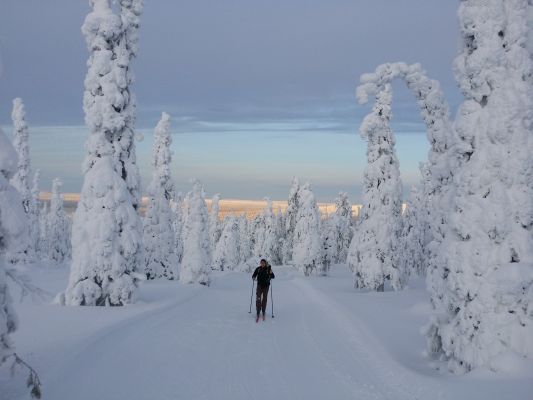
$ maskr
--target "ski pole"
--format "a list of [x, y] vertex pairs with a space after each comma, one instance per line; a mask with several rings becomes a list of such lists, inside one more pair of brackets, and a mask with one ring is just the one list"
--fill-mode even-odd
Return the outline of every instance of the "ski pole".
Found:
[[252, 283], [252, 289], [250, 301], [250, 308], [249, 313], [251, 313], [252, 305], [253, 293], [255, 281], [253, 278]]
[[274, 318], [274, 313], [273, 296], [273, 286], [271, 282], [270, 286], [271, 296], [271, 304], [272, 314], [272, 318]]

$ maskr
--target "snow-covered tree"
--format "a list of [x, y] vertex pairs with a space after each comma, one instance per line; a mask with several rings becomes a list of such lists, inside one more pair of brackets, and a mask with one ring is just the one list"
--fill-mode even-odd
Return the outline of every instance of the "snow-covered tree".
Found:
[[49, 249], [49, 240], [47, 232], [48, 230], [48, 220], [49, 208], [47, 202], [43, 202], [38, 211], [38, 229], [39, 233], [38, 244], [37, 250], [38, 254], [43, 255], [47, 257]]
[[329, 270], [331, 265], [337, 262], [338, 257], [337, 248], [338, 238], [336, 226], [334, 219], [331, 215], [321, 220], [321, 232], [323, 248], [322, 257], [322, 262], [326, 270]]
[[[30, 186], [30, 174], [31, 170], [29, 150], [29, 132], [26, 120], [26, 114], [24, 105], [21, 98], [16, 98], [13, 100], [12, 121], [14, 129], [13, 138], [13, 145], [18, 156], [18, 163], [16, 172], [11, 179], [11, 183], [19, 193], [24, 211], [26, 215], [26, 219], [30, 220], [31, 212], [32, 198]], [[21, 237], [22, 242], [17, 244], [16, 248], [12, 248], [7, 258], [11, 263], [18, 264], [30, 263], [35, 261], [35, 247], [36, 243], [31, 242], [33, 235], [29, 234]], [[35, 221], [26, 225], [25, 229], [30, 231], [32, 226]]]
[[402, 189], [399, 172], [399, 164], [394, 150], [395, 139], [390, 126], [392, 93], [391, 84], [387, 83], [381, 87], [374, 88], [375, 102], [372, 112], [365, 117], [361, 126], [361, 135], [367, 142], [367, 160], [368, 164], [364, 172], [362, 207], [358, 229], [358, 233], [354, 238], [355, 242], [351, 249], [356, 251], [347, 260], [354, 272], [355, 288], [368, 288], [372, 290], [383, 291], [385, 282], [389, 281], [393, 289], [401, 289], [404, 285], [404, 274], [395, 261], [394, 256], [401, 227], [401, 197]]
[[300, 205], [300, 184], [298, 178], [294, 177], [289, 193], [288, 206], [285, 215], [285, 232], [282, 251], [283, 264], [287, 264], [292, 261], [293, 249], [293, 245], [296, 223], [298, 213]]
[[266, 206], [261, 213], [255, 220], [254, 239], [254, 255], [260, 259], [265, 258], [272, 266], [280, 263], [278, 252], [279, 246], [279, 242], [277, 234], [276, 218], [273, 211], [272, 201], [268, 198], [266, 198]]
[[409, 275], [417, 274], [418, 275], [425, 275], [427, 263], [425, 256], [424, 249], [427, 244], [427, 208], [421, 192], [414, 186], [411, 191], [407, 205], [402, 217], [403, 223], [396, 254], [397, 261], [400, 269]]
[[40, 170], [36, 170], [33, 177], [32, 184], [31, 192], [30, 213], [28, 218], [30, 226], [29, 228], [30, 236], [30, 241], [34, 246], [35, 253], [37, 259], [41, 253], [41, 248], [40, 239], [41, 235], [40, 228], [40, 214], [42, 207], [42, 203], [43, 203], [40, 199], [40, 187], [39, 189], [40, 181]]
[[250, 225], [245, 213], [238, 217], [239, 229], [239, 245], [240, 255], [239, 257], [241, 262], [239, 268], [245, 272], [250, 272], [253, 267], [255, 267], [255, 262], [252, 262], [252, 245], [250, 229]]
[[4, 267], [3, 258], [6, 252], [27, 234], [27, 220], [18, 191], [10, 184], [10, 180], [18, 170], [18, 158], [16, 153], [11, 144], [0, 129], [0, 365], [13, 353], [13, 344], [9, 335], [17, 329], [18, 321], [13, 307], [6, 280], [6, 275]]
[[292, 259], [296, 267], [308, 277], [313, 271], [317, 272], [321, 275], [327, 275], [327, 270], [323, 263], [323, 245], [322, 238], [320, 233], [321, 227], [320, 213], [313, 193], [308, 183], [299, 188], [299, 204], [294, 233], [293, 252]]
[[220, 195], [215, 193], [211, 201], [211, 209], [209, 215], [209, 234], [212, 254], [214, 254], [217, 244], [221, 234], [221, 222], [219, 218], [219, 214], [220, 206], [219, 207]]
[[9, 358], [13, 359], [13, 366], [25, 366], [29, 371], [27, 386], [31, 388], [31, 396], [39, 399], [41, 394], [39, 378], [33, 369], [22, 360], [18, 356], [14, 351], [14, 344], [10, 335], [15, 332], [18, 327], [18, 319], [11, 298], [7, 281], [7, 273], [4, 263], [4, 255], [28, 234], [27, 225], [28, 221], [18, 191], [9, 183], [18, 169], [18, 158], [15, 150], [0, 128], [0, 365], [4, 364]]
[[170, 147], [172, 140], [170, 132], [170, 117], [167, 113], [163, 113], [161, 119], [155, 128], [152, 165], [153, 169], [152, 180], [148, 188], [148, 203], [143, 221], [144, 269], [148, 279], [164, 277], [171, 280], [177, 279], [177, 272], [178, 260], [176, 254], [176, 239], [172, 224], [174, 216], [172, 212], [170, 202], [174, 195], [174, 187], [171, 177], [170, 167], [171, 161], [171, 152]]
[[[281, 240], [285, 235], [285, 217], [280, 206], [278, 206], [277, 211], [275, 216], [276, 222], [276, 234], [281, 245], [282, 242]], [[280, 246], [278, 250], [280, 262], [282, 262], [282, 247]]]
[[174, 252], [175, 252], [178, 264], [180, 264], [182, 259], [183, 253], [183, 243], [182, 238], [183, 222], [184, 218], [183, 213], [183, 201], [181, 192], [176, 195], [175, 199], [172, 199], [170, 203], [172, 214], [172, 228], [174, 235]]
[[361, 79], [362, 83], [357, 90], [357, 96], [361, 102], [366, 102], [369, 94], [376, 92], [386, 84], [397, 78], [402, 79], [416, 99], [419, 106], [421, 116], [426, 125], [427, 136], [430, 147], [428, 154], [428, 161], [421, 165], [421, 171], [423, 179], [423, 186], [429, 214], [428, 221], [428, 232], [431, 241], [436, 242], [427, 249], [428, 255], [428, 261], [431, 265], [431, 248], [437, 248], [442, 240], [444, 233], [450, 200], [453, 193], [453, 172], [459, 167], [468, 151], [455, 131], [449, 118], [449, 108], [443, 93], [438, 82], [429, 78], [418, 63], [410, 65], [399, 62], [382, 64], [376, 68], [375, 72], [363, 75]]
[[142, 7], [142, 0], [120, 0], [121, 15], [114, 14], [108, 0], [91, 0], [92, 10], [84, 21], [82, 31], [85, 36], [90, 54], [85, 82], [84, 104], [85, 118], [91, 133], [86, 144], [87, 154], [83, 167], [84, 181], [77, 209], [73, 221], [72, 246], [73, 257], [69, 282], [65, 295], [65, 302], [70, 305], [123, 305], [134, 301], [137, 285], [137, 271], [141, 270], [142, 253], [141, 238], [142, 231], [140, 218], [138, 214], [139, 194], [139, 174], [135, 159], [135, 148], [133, 126], [135, 119], [135, 104], [130, 88], [132, 80], [130, 63], [136, 52], [138, 20]]
[[233, 216], [227, 216], [224, 221], [221, 235], [216, 247], [213, 259], [214, 259], [214, 267], [221, 270], [234, 270], [240, 265], [240, 247], [239, 240], [240, 236], [239, 227], [239, 222], [237, 218]]
[[203, 188], [200, 182], [194, 181], [192, 191], [188, 193], [185, 206], [185, 214], [182, 237], [183, 237], [183, 255], [179, 280], [184, 283], [199, 283], [203, 285], [209, 285], [210, 281], [211, 260], [212, 256], [209, 235], [209, 224], [207, 207], [205, 201], [205, 196]]
[[53, 181], [50, 204], [50, 210], [48, 214], [46, 235], [48, 240], [48, 259], [56, 263], [61, 263], [71, 257], [70, 238], [70, 233], [71, 231], [70, 222], [63, 208], [63, 197], [60, 191], [62, 184], [61, 180], [56, 178]]
[[11, 180], [11, 184], [17, 189], [20, 194], [25, 213], [28, 214], [30, 210], [31, 197], [30, 182], [31, 167], [29, 149], [29, 132], [26, 120], [26, 114], [23, 100], [16, 97], [13, 101], [13, 108], [11, 116], [14, 130], [13, 137], [13, 145], [18, 155], [18, 165], [16, 173]]
[[[138, 209], [141, 199], [141, 183], [139, 171], [136, 162], [135, 132], [136, 112], [137, 105], [135, 96], [131, 89], [134, 80], [134, 76], [131, 67], [132, 62], [138, 53], [138, 48], [140, 17], [142, 13], [144, 0], [117, 0], [120, 12], [121, 28], [121, 34], [116, 37], [116, 47], [114, 51], [116, 58], [117, 83], [119, 83], [119, 106], [115, 105], [119, 110], [121, 127], [118, 131], [121, 145], [118, 156], [123, 169], [124, 180], [131, 195], [134, 209]], [[139, 256], [136, 264], [140, 267], [143, 258]]]
[[353, 236], [352, 223], [352, 207], [349, 201], [347, 193], [341, 191], [335, 201], [335, 212], [325, 220], [323, 225], [324, 255], [325, 264], [338, 263], [342, 263], [346, 262], [349, 247]]
[[428, 272], [428, 282], [436, 314], [428, 330], [430, 350], [447, 360], [450, 370], [461, 372], [482, 366], [497, 370], [500, 366], [497, 360], [506, 352], [528, 357], [533, 357], [533, 158], [533, 64], [526, 46], [528, 35], [527, 16], [528, 0], [463, 0], [459, 12], [463, 48], [455, 62], [455, 72], [465, 99], [458, 112], [455, 128], [458, 135], [469, 148], [464, 161], [454, 173], [455, 192], [441, 245], [437, 250], [439, 264]]

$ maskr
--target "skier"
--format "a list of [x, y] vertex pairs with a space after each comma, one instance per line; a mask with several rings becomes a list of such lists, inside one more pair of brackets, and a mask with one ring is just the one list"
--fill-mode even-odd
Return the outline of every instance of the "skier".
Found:
[[256, 268], [252, 276], [252, 280], [257, 278], [256, 303], [256, 307], [257, 313], [256, 322], [258, 322], [260, 317], [260, 313], [262, 310], [262, 316], [263, 322], [265, 319], [265, 314], [267, 303], [268, 293], [271, 279], [276, 278], [270, 266], [265, 259], [261, 259], [260, 266]]

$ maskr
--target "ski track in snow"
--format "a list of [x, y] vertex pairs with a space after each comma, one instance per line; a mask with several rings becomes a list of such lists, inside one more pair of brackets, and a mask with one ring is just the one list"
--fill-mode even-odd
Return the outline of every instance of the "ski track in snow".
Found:
[[[446, 400], [500, 398], [515, 386], [511, 381], [497, 381], [460, 377], [446, 377], [433, 370], [429, 371], [415, 359], [403, 364], [403, 353], [392, 352], [390, 346], [407, 345], [409, 354], [423, 346], [422, 339], [414, 337], [415, 331], [398, 329], [401, 318], [389, 320], [394, 312], [406, 312], [421, 299], [410, 293], [358, 294], [351, 289], [350, 274], [341, 269], [328, 278], [304, 277], [291, 267], [275, 267], [276, 279], [272, 282], [276, 318], [271, 318], [271, 296], [268, 305], [266, 322], [255, 323], [255, 311], [248, 313], [251, 283], [250, 274], [228, 272], [214, 273], [211, 288], [164, 281], [147, 282], [142, 285], [139, 304], [121, 308], [63, 308], [51, 305], [25, 305], [21, 310], [20, 348], [40, 373], [43, 384], [43, 400], [194, 400], [198, 399], [235, 400], [312, 400], [316, 399], [353, 400]], [[519, 386], [511, 398], [528, 399], [528, 381], [517, 381]], [[9, 393], [25, 394], [20, 398], [28, 399], [22, 384], [7, 387]], [[57, 274], [49, 282], [54, 288], [59, 278]], [[400, 301], [400, 306], [391, 308], [391, 301]], [[384, 336], [380, 330], [390, 328], [391, 332]], [[414, 339], [418, 344], [407, 344]], [[18, 397], [9, 395], [6, 400]]]
[[270, 315], [271, 305], [269, 300], [267, 321], [255, 324], [255, 313], [249, 314], [246, 305], [250, 298], [249, 275], [229, 274], [216, 277], [211, 288], [199, 287], [186, 297], [130, 318], [92, 336], [81, 349], [62, 361], [59, 367], [42, 375], [46, 386], [44, 399], [70, 399], [208, 399], [324, 399], [335, 393], [335, 399], [379, 399], [389, 400], [440, 399], [435, 381], [430, 384], [391, 359], [379, 343], [343, 306], [312, 285], [312, 281], [304, 278], [287, 269], [280, 270], [273, 284], [275, 305], [280, 307], [274, 320]]

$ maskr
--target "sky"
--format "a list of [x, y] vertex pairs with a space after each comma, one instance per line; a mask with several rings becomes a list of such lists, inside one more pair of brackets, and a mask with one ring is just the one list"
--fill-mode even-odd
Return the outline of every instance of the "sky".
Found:
[[[148, 184], [151, 172], [150, 159], [153, 129], [163, 110], [171, 114], [174, 157], [172, 171], [178, 188], [184, 192], [190, 189], [189, 178], [200, 178], [208, 194], [219, 193], [226, 198], [286, 198], [292, 175], [311, 182], [320, 201], [332, 200], [340, 190], [347, 191], [357, 203], [365, 161], [366, 144], [359, 138], [358, 130], [362, 118], [372, 105], [357, 105], [354, 92], [360, 75], [387, 61], [421, 62], [430, 77], [440, 80], [453, 112], [461, 99], [451, 69], [458, 45], [457, 1], [429, 0], [278, 0], [262, 1], [240, 0], [146, 0], [141, 22], [139, 55], [133, 65], [136, 81], [133, 89], [138, 101], [138, 129], [144, 138], [138, 142], [138, 159], [144, 186]], [[41, 169], [43, 190], [56, 175], [64, 179], [66, 192], [78, 192], [82, 185], [81, 162], [88, 132], [84, 125], [82, 105], [83, 85], [88, 55], [80, 27], [90, 8], [87, 0], [0, 0], [0, 124], [9, 135], [11, 103], [14, 97], [23, 97], [31, 130], [32, 167]], [[414, 101], [399, 82], [394, 86], [393, 121], [402, 178], [406, 188], [419, 181], [418, 164], [426, 159], [428, 146], [423, 126]]]

